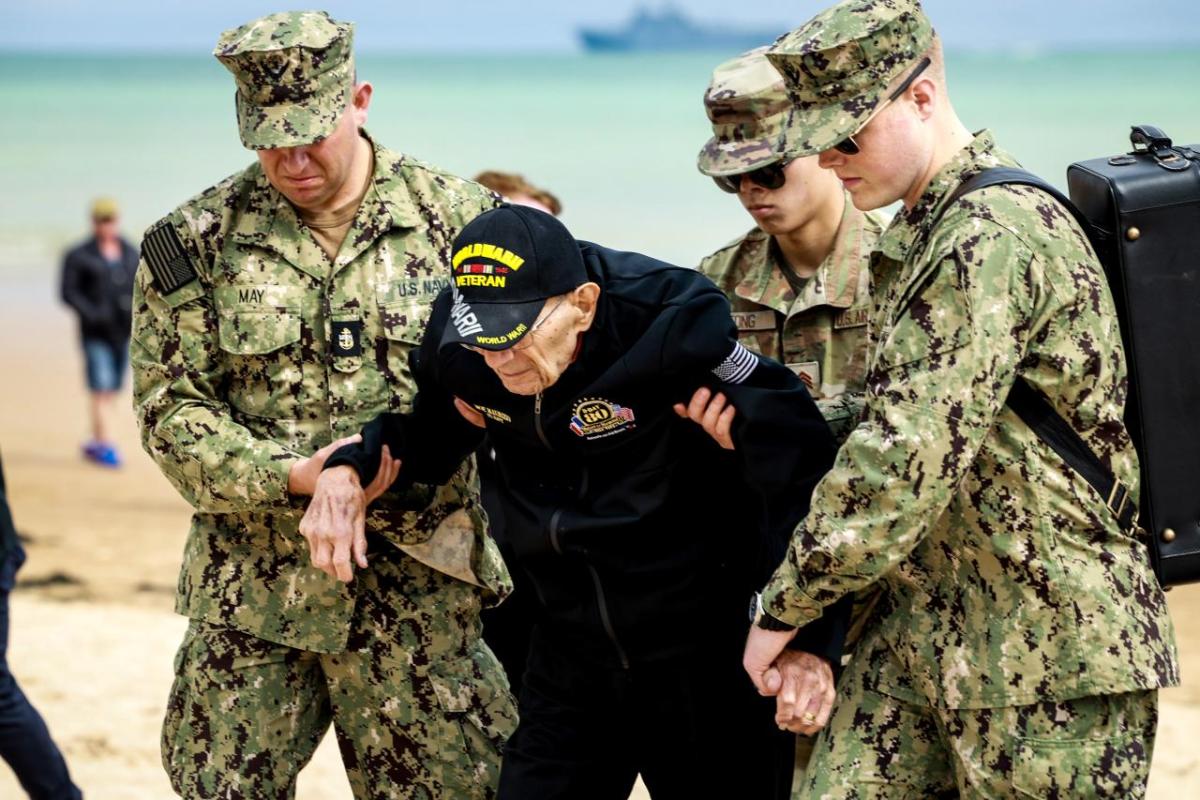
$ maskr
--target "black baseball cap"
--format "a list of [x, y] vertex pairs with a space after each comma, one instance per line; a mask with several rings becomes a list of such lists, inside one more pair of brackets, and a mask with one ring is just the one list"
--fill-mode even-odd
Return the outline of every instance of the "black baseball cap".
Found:
[[453, 243], [451, 266], [451, 288], [454, 302], [441, 344], [461, 343], [489, 350], [501, 350], [512, 346], [528, 333], [548, 298], [568, 293], [589, 280], [577, 242], [563, 224], [551, 215], [530, 207], [506, 204], [481, 214], [464, 227]]

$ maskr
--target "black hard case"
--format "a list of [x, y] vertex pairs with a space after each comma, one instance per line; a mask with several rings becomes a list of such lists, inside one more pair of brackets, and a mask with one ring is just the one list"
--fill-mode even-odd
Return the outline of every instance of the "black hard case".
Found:
[[1174, 149], [1158, 130], [1145, 126], [1134, 129], [1134, 153], [1072, 164], [1068, 170], [1069, 196], [1092, 224], [1092, 240], [1105, 267], [1119, 313], [1129, 375], [1130, 394], [1125, 417], [1140, 458], [1142, 471], [1140, 524], [1151, 536], [1156, 571], [1165, 586], [1200, 580], [1200, 145]]

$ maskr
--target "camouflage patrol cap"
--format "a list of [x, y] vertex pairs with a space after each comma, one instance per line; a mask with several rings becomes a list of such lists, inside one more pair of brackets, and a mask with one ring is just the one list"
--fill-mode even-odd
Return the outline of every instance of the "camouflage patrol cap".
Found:
[[245, 147], [252, 149], [301, 146], [318, 142], [333, 133], [352, 95], [355, 70], [352, 48], [353, 24], [335, 21], [324, 11], [277, 13], [257, 19], [222, 34], [212, 54], [234, 75], [237, 86], [236, 102], [240, 137]]
[[766, 57], [768, 47], [761, 47], [743, 54], [718, 66], [714, 71], [704, 98], [705, 107], [714, 133], [698, 155], [698, 169], [706, 175], [734, 175], [754, 170], [779, 159], [780, 142], [789, 113], [790, 103], [781, 77]]
[[822, 152], [861, 129], [883, 97], [889, 84], [920, 60], [933, 43], [934, 31], [917, 0], [844, 0], [778, 40], [766, 55], [781, 74], [793, 106], [786, 128], [782, 153], [794, 157]]

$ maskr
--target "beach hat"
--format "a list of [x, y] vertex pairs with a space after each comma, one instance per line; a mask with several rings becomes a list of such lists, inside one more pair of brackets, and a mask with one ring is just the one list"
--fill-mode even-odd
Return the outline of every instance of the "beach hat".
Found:
[[334, 21], [325, 11], [275, 13], [222, 33], [212, 54], [233, 74], [237, 86], [236, 101], [240, 138], [245, 147], [252, 149], [301, 146], [316, 143], [333, 132], [352, 97], [355, 70], [352, 48], [353, 24]]
[[933, 43], [934, 31], [917, 0], [844, 0], [778, 40], [766, 55], [781, 75], [793, 106], [786, 126], [781, 155], [797, 157], [826, 151], [848, 136], [856, 134], [883, 98], [888, 85], [920, 60]]
[[516, 344], [528, 333], [548, 298], [570, 292], [589, 280], [577, 242], [563, 224], [550, 214], [527, 206], [503, 205], [478, 216], [463, 228], [453, 245], [451, 286], [454, 302], [441, 344], [460, 343], [490, 350], [501, 350]]
[[743, 54], [718, 66], [714, 71], [704, 97], [705, 110], [712, 124], [713, 135], [698, 154], [697, 165], [701, 173], [711, 176], [732, 175], [748, 172], [779, 160], [781, 140], [789, 114], [790, 103], [782, 78], [766, 57], [767, 46]]
[[119, 216], [119, 207], [115, 199], [108, 197], [100, 197], [93, 201], [90, 211], [92, 220], [97, 221], [114, 219]]

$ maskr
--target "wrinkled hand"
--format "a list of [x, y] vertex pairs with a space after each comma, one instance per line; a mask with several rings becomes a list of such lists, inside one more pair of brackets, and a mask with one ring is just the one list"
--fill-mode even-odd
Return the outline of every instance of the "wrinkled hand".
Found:
[[288, 478], [288, 493], [295, 495], [313, 495], [317, 481], [323, 470], [326, 461], [335, 451], [345, 445], [360, 442], [362, 438], [360, 433], [334, 441], [315, 452], [312, 456], [296, 460], [290, 468]]
[[728, 405], [726, 397], [719, 392], [713, 397], [710, 389], [702, 387], [694, 393], [686, 408], [682, 403], [675, 404], [673, 408], [679, 416], [699, 424], [723, 449], [735, 450], [731, 432], [731, 425], [736, 413], [734, 406]]
[[775, 677], [768, 675], [766, 683], [778, 683], [776, 722], [781, 729], [810, 736], [816, 734], [828, 721], [835, 697], [835, 684], [831, 665], [825, 659], [806, 652], [785, 649], [774, 663]]
[[360, 568], [367, 568], [367, 543], [365, 535], [365, 514], [367, 506], [387, 490], [395, 480], [401, 463], [391, 457], [389, 448], [385, 445], [377, 475], [366, 488], [362, 489], [357, 473], [349, 466], [343, 465], [322, 472], [317, 480], [312, 499], [300, 524], [300, 532], [308, 543], [312, 565], [331, 576], [346, 583], [352, 582], [355, 564]]
[[455, 396], [454, 403], [456, 408], [466, 421], [478, 428], [486, 428], [486, 423], [484, 416], [472, 406], [459, 398]]

